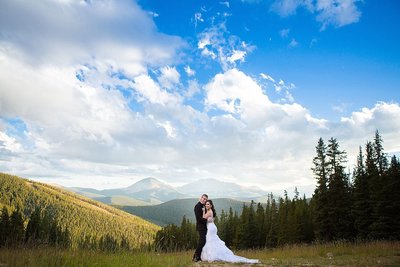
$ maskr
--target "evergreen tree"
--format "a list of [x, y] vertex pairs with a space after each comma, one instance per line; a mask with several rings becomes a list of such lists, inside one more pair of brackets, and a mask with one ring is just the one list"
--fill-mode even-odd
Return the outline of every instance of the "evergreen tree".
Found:
[[240, 249], [246, 248], [247, 244], [246, 235], [247, 226], [249, 217], [249, 207], [246, 206], [245, 203], [243, 203], [242, 212], [241, 216], [239, 218], [236, 235], [235, 238], [234, 242], [235, 246], [236, 247]]
[[36, 208], [32, 213], [30, 216], [25, 233], [25, 242], [31, 243], [32, 244], [36, 243], [40, 243], [40, 239], [41, 227], [42, 224], [41, 219], [40, 209]]
[[256, 222], [257, 230], [255, 242], [255, 246], [259, 248], [261, 248], [265, 246], [266, 234], [265, 217], [265, 213], [263, 205], [260, 203], [257, 204], [256, 215]]
[[353, 204], [354, 223], [356, 232], [357, 239], [365, 240], [369, 238], [369, 230], [371, 223], [371, 203], [369, 190], [368, 185], [368, 179], [364, 163], [364, 159], [361, 146], [359, 149], [359, 154], [357, 160], [357, 164], [355, 169], [353, 172], [354, 183], [353, 185], [354, 189]]
[[312, 170], [317, 181], [317, 185], [313, 197], [313, 206], [314, 210], [313, 212], [314, 216], [315, 235], [318, 240], [327, 241], [332, 239], [330, 228], [331, 227], [329, 219], [329, 205], [330, 201], [328, 195], [328, 175], [327, 164], [328, 166], [326, 151], [326, 146], [322, 138], [320, 138], [316, 147], [316, 155], [313, 160], [314, 168], [313, 166]]
[[8, 240], [9, 242], [11, 232], [10, 227], [10, 221], [8, 209], [7, 210], [6, 206], [3, 206], [1, 213], [0, 222], [0, 247], [2, 247], [8, 245]]
[[10, 231], [11, 235], [9, 237], [10, 245], [13, 246], [18, 246], [22, 244], [24, 239], [24, 222], [22, 216], [22, 215], [19, 210], [14, 210], [10, 217]]
[[330, 235], [334, 240], [339, 239], [348, 239], [352, 234], [353, 220], [351, 216], [351, 199], [348, 175], [344, 172], [345, 168], [343, 165], [346, 161], [346, 152], [339, 150], [339, 145], [336, 139], [330, 138], [328, 145], [327, 153], [328, 163], [328, 190], [329, 208], [328, 213], [330, 224]]
[[230, 207], [226, 225], [226, 233], [224, 241], [225, 241], [226, 246], [230, 247], [233, 246], [233, 242], [236, 231], [235, 227], [237, 219], [237, 215], [235, 211], [235, 215], [232, 208], [232, 207]]
[[378, 130], [377, 129], [375, 133], [374, 144], [374, 149], [375, 163], [377, 167], [379, 176], [383, 176], [387, 169], [388, 165], [387, 159], [385, 154], [384, 151], [383, 145], [383, 141], [380, 135]]
[[219, 216], [218, 224], [216, 224], [218, 229], [218, 233], [219, 237], [223, 240], [226, 240], [227, 236], [227, 215], [223, 209], [222, 210]]
[[277, 246], [278, 242], [278, 230], [279, 222], [278, 209], [276, 201], [274, 198], [272, 192], [269, 197], [270, 201], [271, 205], [270, 203], [269, 213], [267, 216], [266, 222], [267, 228], [266, 247], [273, 248]]
[[389, 229], [390, 237], [388, 238], [395, 240], [400, 240], [400, 203], [399, 199], [400, 191], [400, 163], [394, 154], [391, 159], [390, 167], [387, 172], [388, 178], [387, 186], [388, 188], [388, 204], [387, 211], [390, 217], [390, 224]]
[[245, 226], [246, 231], [245, 232], [245, 248], [254, 248], [258, 246], [257, 242], [256, 242], [258, 234], [257, 230], [256, 217], [255, 211], [254, 208], [255, 202], [251, 201], [249, 208], [248, 218], [247, 218]]
[[278, 246], [281, 246], [288, 243], [289, 239], [288, 226], [288, 221], [289, 207], [290, 205], [286, 190], [284, 192], [284, 196], [285, 198], [280, 197], [279, 201], [278, 216], [279, 224], [277, 240]]

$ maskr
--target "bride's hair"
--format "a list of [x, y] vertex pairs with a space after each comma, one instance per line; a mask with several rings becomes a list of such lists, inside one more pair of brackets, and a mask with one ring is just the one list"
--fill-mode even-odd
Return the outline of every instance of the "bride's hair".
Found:
[[214, 205], [212, 200], [208, 200], [205, 202], [209, 202], [211, 205], [211, 209], [213, 213], [213, 217], [215, 218], [217, 216]]

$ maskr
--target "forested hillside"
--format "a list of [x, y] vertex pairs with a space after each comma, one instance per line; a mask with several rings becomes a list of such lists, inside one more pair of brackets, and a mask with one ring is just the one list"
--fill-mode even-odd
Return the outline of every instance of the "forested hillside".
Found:
[[[134, 214], [161, 226], [165, 226], [171, 224], [180, 225], [182, 221], [184, 215], [189, 221], [193, 222], [195, 221], [194, 212], [194, 206], [199, 200], [195, 198], [189, 198], [187, 199], [177, 199], [166, 202], [158, 205], [148, 206], [120, 206], [121, 209], [132, 214]], [[233, 212], [240, 214], [242, 210], [244, 202], [232, 199], [222, 198], [213, 199], [217, 213], [219, 213], [223, 210], [228, 211], [231, 207], [233, 210]], [[249, 204], [250, 202], [246, 203]]]
[[[111, 249], [122, 247], [126, 249], [138, 249], [149, 246], [153, 243], [155, 235], [159, 227], [136, 216], [79, 195], [46, 184], [35, 182], [15, 176], [0, 173], [0, 207], [2, 211], [0, 221], [0, 231], [1, 239], [13, 244], [26, 242], [31, 240], [43, 243], [43, 236], [48, 236], [59, 231], [64, 237], [64, 245], [75, 248], [100, 248], [107, 247]], [[44, 229], [47, 227], [52, 229]]]

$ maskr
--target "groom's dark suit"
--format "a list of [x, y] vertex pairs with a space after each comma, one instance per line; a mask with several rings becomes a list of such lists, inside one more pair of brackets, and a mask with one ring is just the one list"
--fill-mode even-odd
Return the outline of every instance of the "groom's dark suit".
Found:
[[199, 241], [195, 253], [193, 257], [196, 260], [200, 260], [202, 249], [206, 242], [207, 226], [207, 220], [203, 218], [203, 212], [202, 208], [205, 206], [199, 201], [194, 207], [194, 211], [196, 219], [196, 230], [198, 231], [199, 235]]

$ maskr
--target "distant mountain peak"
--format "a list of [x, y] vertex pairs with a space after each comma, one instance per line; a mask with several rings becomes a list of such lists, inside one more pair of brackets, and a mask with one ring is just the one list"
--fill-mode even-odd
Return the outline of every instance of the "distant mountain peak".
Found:
[[149, 177], [141, 180], [126, 188], [127, 191], [133, 192], [137, 192], [141, 191], [158, 189], [163, 188], [173, 189], [173, 187], [156, 179], [157, 178]]
[[208, 194], [209, 198], [223, 197], [232, 198], [250, 198], [259, 197], [267, 194], [268, 193], [259, 188], [247, 186], [243, 186], [232, 182], [227, 182], [223, 181], [213, 178], [208, 178], [202, 179], [187, 184], [177, 188], [181, 192], [183, 192], [193, 197], [198, 196], [204, 193]]

